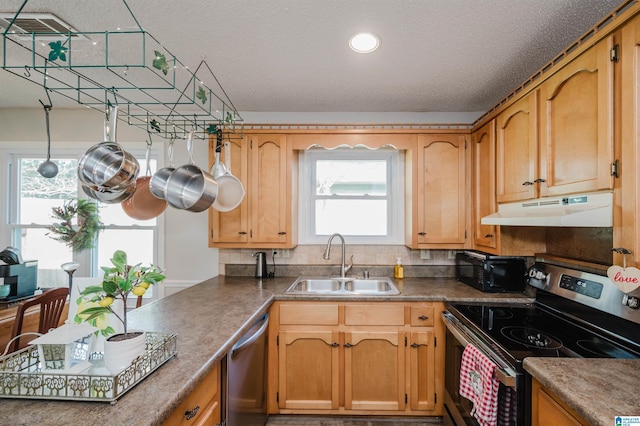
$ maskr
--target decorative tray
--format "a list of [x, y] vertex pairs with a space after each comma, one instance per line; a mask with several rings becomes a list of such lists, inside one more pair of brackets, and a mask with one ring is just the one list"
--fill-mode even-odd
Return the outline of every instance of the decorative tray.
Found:
[[79, 373], [72, 374], [58, 373], [49, 371], [43, 372], [39, 366], [40, 360], [37, 345], [31, 345], [0, 359], [0, 398], [44, 399], [53, 400], [72, 400], [106, 402], [115, 404], [120, 397], [177, 354], [177, 336], [173, 334], [146, 332], [146, 353], [132, 362], [130, 366], [113, 376], [104, 366], [102, 352], [93, 352], [90, 357], [91, 367]]

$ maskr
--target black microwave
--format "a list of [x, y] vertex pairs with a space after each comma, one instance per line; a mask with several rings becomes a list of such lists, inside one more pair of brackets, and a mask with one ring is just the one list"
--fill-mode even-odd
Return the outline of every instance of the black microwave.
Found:
[[478, 251], [469, 250], [456, 253], [456, 263], [455, 267], [457, 280], [484, 292], [524, 292], [526, 284], [526, 273], [527, 269], [525, 259], [521, 257], [498, 256]]

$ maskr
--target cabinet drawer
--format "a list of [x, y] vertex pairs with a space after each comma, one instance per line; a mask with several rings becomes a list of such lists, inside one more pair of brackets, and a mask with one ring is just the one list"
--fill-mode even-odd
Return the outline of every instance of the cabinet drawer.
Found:
[[393, 304], [381, 303], [376, 305], [352, 304], [345, 305], [345, 325], [385, 325], [389, 326], [404, 325], [405, 321], [404, 314], [404, 304]]
[[324, 304], [292, 303], [290, 304], [284, 304], [280, 305], [280, 319], [279, 323], [282, 325], [338, 325], [339, 318], [338, 315], [338, 304]]
[[220, 383], [219, 368], [219, 363], [174, 411], [168, 419], [163, 424], [167, 426], [186, 425], [199, 425], [204, 418], [211, 415], [218, 405], [218, 391]]
[[419, 326], [432, 327], [434, 324], [434, 310], [433, 306], [412, 306], [410, 309], [410, 326]]

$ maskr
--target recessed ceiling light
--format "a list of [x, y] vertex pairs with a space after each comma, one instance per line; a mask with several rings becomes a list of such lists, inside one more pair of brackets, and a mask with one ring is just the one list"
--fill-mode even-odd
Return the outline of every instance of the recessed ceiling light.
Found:
[[370, 33], [359, 33], [350, 38], [349, 45], [351, 49], [358, 53], [370, 53], [376, 50], [379, 46], [380, 42], [380, 38], [376, 34]]

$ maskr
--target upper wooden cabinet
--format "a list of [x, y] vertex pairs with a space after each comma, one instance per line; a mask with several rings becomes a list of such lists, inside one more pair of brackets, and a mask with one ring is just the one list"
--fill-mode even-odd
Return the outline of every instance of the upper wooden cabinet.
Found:
[[[296, 170], [295, 151], [288, 148], [286, 135], [270, 134], [244, 135], [243, 140], [231, 140], [231, 172], [242, 181], [245, 188], [246, 195], [240, 206], [229, 212], [220, 212], [210, 208], [210, 246], [229, 248], [291, 248], [297, 244], [297, 232], [296, 221], [292, 219], [297, 207], [297, 196], [295, 174]], [[213, 162], [216, 141], [212, 139], [210, 147], [210, 161]]]
[[[620, 101], [620, 113], [615, 121], [617, 133], [621, 136], [616, 140], [616, 148], [620, 153], [619, 157], [621, 162], [620, 179], [616, 179], [616, 185], [614, 189], [614, 212], [613, 247], [619, 247], [629, 249], [632, 253], [626, 256], [626, 261], [629, 266], [640, 266], [640, 260], [640, 206], [639, 202], [640, 198], [640, 106], [637, 101], [640, 93], [640, 69], [638, 65], [640, 61], [640, 15], [622, 28], [620, 38], [620, 73], [615, 75], [621, 80]], [[613, 264], [623, 265], [623, 254], [614, 253]]]
[[465, 135], [457, 134], [431, 134], [418, 136], [416, 155], [412, 162], [416, 172], [410, 195], [412, 201], [409, 205], [406, 244], [412, 248], [463, 248], [466, 236], [465, 221], [466, 168], [465, 155]]
[[611, 164], [613, 160], [614, 64], [610, 57], [613, 46], [613, 36], [609, 36], [579, 56], [552, 76], [540, 86], [540, 177], [546, 180], [539, 185], [540, 196], [550, 196], [612, 188]]
[[497, 202], [507, 202], [590, 191], [613, 189], [611, 166], [614, 160], [613, 148], [614, 144], [613, 121], [614, 83], [613, 62], [609, 59], [614, 40], [612, 35], [587, 50], [547, 79], [536, 89], [515, 102], [496, 117]]
[[497, 159], [496, 172], [496, 197], [498, 202], [507, 202], [532, 198], [538, 196], [535, 190], [538, 186], [533, 182], [539, 179], [538, 154], [538, 131], [537, 92], [533, 92], [519, 100], [502, 112], [496, 119], [496, 155]]
[[473, 181], [472, 180], [474, 207], [473, 211], [474, 223], [473, 241], [474, 247], [485, 251], [497, 248], [499, 227], [495, 225], [481, 225], [481, 219], [486, 216], [495, 212], [497, 207], [496, 202], [495, 179], [496, 172], [495, 165], [495, 120], [492, 120], [472, 134], [472, 141]]

